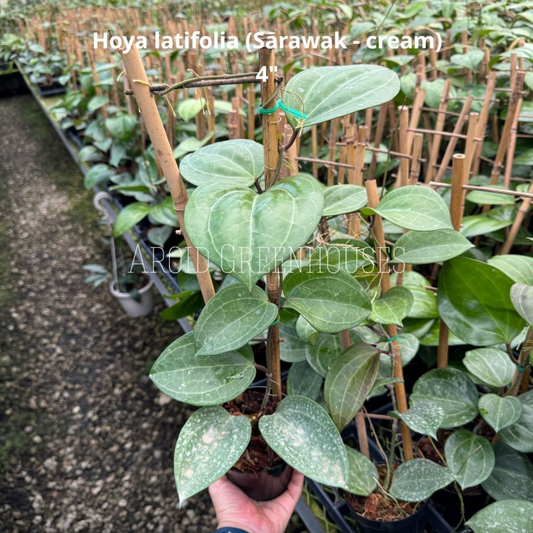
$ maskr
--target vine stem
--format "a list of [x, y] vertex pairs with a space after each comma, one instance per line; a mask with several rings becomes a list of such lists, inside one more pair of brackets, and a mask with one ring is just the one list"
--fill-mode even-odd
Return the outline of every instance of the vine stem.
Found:
[[[533, 348], [533, 327], [529, 326], [527, 333], [526, 339], [522, 347], [518, 361], [518, 365], [522, 368], [526, 368], [528, 365], [530, 354]], [[519, 368], [516, 368], [512, 384], [510, 388], [507, 393], [508, 396], [516, 396], [518, 392], [524, 370], [520, 370]]]

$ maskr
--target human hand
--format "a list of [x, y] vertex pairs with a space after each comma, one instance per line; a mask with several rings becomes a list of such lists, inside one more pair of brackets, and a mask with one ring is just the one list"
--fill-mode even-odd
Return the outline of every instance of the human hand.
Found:
[[261, 502], [251, 499], [240, 489], [232, 483], [224, 476], [209, 487], [209, 492], [215, 508], [219, 528], [224, 527], [240, 528], [251, 533], [283, 533], [285, 530], [296, 505], [301, 494], [304, 478], [303, 474], [293, 470], [292, 478], [285, 492], [273, 500]]

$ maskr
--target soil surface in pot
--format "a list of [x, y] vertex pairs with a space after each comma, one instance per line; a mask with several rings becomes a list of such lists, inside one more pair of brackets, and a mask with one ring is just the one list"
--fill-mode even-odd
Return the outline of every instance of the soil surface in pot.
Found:
[[262, 411], [263, 392], [252, 390], [247, 390], [237, 398], [223, 405], [234, 416], [244, 415], [250, 419], [252, 426], [252, 434], [250, 442], [247, 448], [233, 468], [244, 473], [256, 473], [271, 467], [280, 462], [281, 460], [277, 454], [269, 447], [259, 432], [258, 423], [261, 416], [274, 414], [279, 402], [270, 400]]
[[[386, 522], [391, 522], [404, 519], [416, 513], [420, 507], [425, 502], [406, 502], [396, 501], [388, 497], [383, 493], [376, 492], [367, 497], [362, 497], [347, 493], [345, 495], [346, 502], [354, 511], [365, 518], [372, 520]], [[387, 471], [386, 466], [378, 466], [379, 477], [381, 486], [384, 483]], [[397, 465], [393, 467], [396, 469]]]

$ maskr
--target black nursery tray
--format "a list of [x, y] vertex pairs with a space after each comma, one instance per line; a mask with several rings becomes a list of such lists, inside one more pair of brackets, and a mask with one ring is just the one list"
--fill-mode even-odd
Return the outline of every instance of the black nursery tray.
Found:
[[65, 94], [66, 91], [64, 86], [58, 82], [54, 82], [48, 85], [41, 84], [37, 84], [36, 87], [38, 91], [40, 96], [44, 98]]

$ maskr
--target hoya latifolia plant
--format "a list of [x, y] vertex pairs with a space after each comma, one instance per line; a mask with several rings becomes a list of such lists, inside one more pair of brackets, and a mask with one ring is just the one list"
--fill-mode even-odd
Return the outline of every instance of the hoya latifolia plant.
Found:
[[[363, 187], [349, 186], [324, 200], [323, 186], [310, 175], [298, 175], [279, 180], [285, 146], [278, 146], [275, 118], [269, 116], [281, 105], [296, 134], [303, 128], [390, 100], [400, 90], [397, 76], [387, 69], [373, 66], [348, 66], [311, 69], [293, 77], [282, 92], [263, 86], [263, 147], [254, 141], [239, 140], [222, 142], [200, 149], [183, 161], [181, 171], [185, 179], [197, 186], [185, 208], [185, 227], [192, 244], [232, 278], [207, 302], [193, 332], [179, 338], [163, 352], [151, 371], [151, 377], [161, 390], [175, 399], [201, 406], [186, 423], [178, 439], [175, 455], [175, 475], [181, 502], [205, 488], [233, 467], [249, 446], [253, 429], [278, 457], [308, 476], [327, 485], [350, 489], [349, 458], [337, 426], [324, 408], [305, 396], [293, 394], [282, 400], [280, 366], [280, 310], [293, 310], [309, 328], [326, 335], [355, 328], [372, 314], [371, 297], [360, 282], [343, 269], [331, 272], [311, 260], [308, 268], [298, 268], [282, 276], [280, 266], [306, 245], [316, 249], [318, 225], [324, 227], [325, 217], [356, 210], [367, 204]], [[234, 400], [250, 386], [257, 373], [249, 343], [267, 330], [267, 385], [260, 411], [247, 416], [232, 416], [222, 405]], [[369, 344], [347, 354], [363, 365], [370, 359], [379, 362], [379, 352]], [[344, 420], [347, 401], [332, 411]], [[365, 398], [358, 391], [359, 383], [354, 383], [348, 392]], [[269, 414], [263, 414], [269, 403], [273, 406]]]

